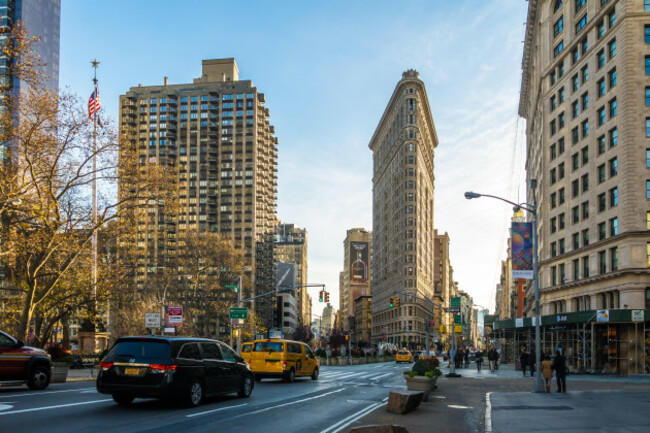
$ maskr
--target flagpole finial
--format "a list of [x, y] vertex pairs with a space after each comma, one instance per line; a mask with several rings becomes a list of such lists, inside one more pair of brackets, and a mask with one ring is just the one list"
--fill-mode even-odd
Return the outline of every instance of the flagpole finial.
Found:
[[93, 68], [97, 68], [99, 66], [100, 62], [95, 59], [92, 62], [91, 60], [91, 64]]

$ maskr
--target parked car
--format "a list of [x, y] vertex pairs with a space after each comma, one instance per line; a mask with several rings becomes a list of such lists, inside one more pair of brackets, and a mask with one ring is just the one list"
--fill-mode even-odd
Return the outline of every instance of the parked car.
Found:
[[408, 350], [401, 350], [397, 352], [396, 357], [396, 363], [399, 363], [404, 362], [409, 363], [413, 362], [413, 357], [410, 351]]
[[258, 382], [265, 378], [281, 378], [288, 382], [293, 382], [296, 377], [302, 377], [307, 376], [314, 380], [318, 379], [320, 366], [318, 360], [309, 346], [303, 343], [295, 341], [275, 339], [267, 339], [263, 340], [256, 340], [253, 346], [251, 368]]
[[26, 346], [22, 340], [18, 340], [5, 333], [0, 330], [0, 383], [5, 385], [14, 384], [18, 385], [25, 384], [32, 390], [43, 390], [49, 385], [51, 376], [51, 368], [50, 357], [47, 352], [41, 349]]
[[119, 339], [100, 362], [100, 369], [96, 383], [98, 392], [112, 395], [116, 403], [127, 406], [136, 398], [173, 398], [188, 406], [199, 406], [206, 396], [233, 393], [245, 398], [251, 395], [254, 385], [254, 377], [248, 365], [225, 343], [215, 340], [185, 337], [157, 336], [123, 337]]

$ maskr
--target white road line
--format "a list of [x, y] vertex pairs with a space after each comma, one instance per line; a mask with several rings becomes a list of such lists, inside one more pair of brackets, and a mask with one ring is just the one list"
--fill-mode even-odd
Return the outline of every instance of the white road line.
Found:
[[255, 414], [264, 412], [278, 408], [290, 405], [307, 401], [320, 398], [329, 395], [340, 392], [347, 388], [342, 388], [337, 390], [323, 394], [308, 398], [290, 402], [270, 407], [251, 412], [247, 412], [247, 413], [239, 416], [249, 416]]
[[340, 379], [349, 378], [361, 375], [362, 373], [349, 373], [344, 375], [338, 376], [337, 375], [336, 379]]
[[39, 396], [47, 394], [61, 393], [70, 392], [81, 392], [96, 388], [78, 388], [69, 390], [47, 391], [40, 392], [36, 393], [32, 392], [19, 394], [12, 394], [0, 395], [0, 398], [10, 398], [24, 396]]
[[492, 432], [491, 411], [491, 405], [490, 396], [491, 392], [486, 393], [486, 402], [485, 423], [485, 427], [484, 431], [487, 433], [491, 433]]
[[373, 378], [374, 380], [383, 378], [384, 377], [389, 376], [395, 374], [392, 372], [384, 374], [377, 376], [376, 376]]
[[185, 416], [189, 418], [193, 417], [207, 414], [220, 411], [239, 407], [246, 406], [249, 404], [247, 403], [243, 403], [245, 404], [241, 404], [232, 406], [223, 407], [215, 409], [197, 413], [187, 415]]
[[335, 424], [324, 430], [320, 433], [336, 433], [343, 429], [349, 425], [353, 422], [361, 418], [384, 404], [383, 400], [382, 402], [376, 403], [357, 412], [351, 415]]
[[103, 400], [98, 400], [83, 402], [73, 403], [60, 405], [41, 407], [26, 409], [18, 410], [7, 412], [0, 412], [0, 416], [15, 414], [54, 409], [84, 405], [97, 403], [104, 402], [112, 401], [112, 399], [101, 399]]
[[386, 365], [380, 365], [373, 367], [374, 368], [379, 368], [386, 367]]
[[330, 378], [331, 377], [336, 377], [349, 374], [349, 372], [341, 372], [337, 373], [324, 373], [319, 376], [322, 377], [326, 377]]

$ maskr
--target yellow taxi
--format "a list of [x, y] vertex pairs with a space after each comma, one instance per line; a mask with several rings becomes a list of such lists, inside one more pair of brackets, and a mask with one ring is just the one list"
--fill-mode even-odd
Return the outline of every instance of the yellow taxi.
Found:
[[320, 368], [318, 360], [309, 346], [301, 342], [277, 339], [254, 340], [251, 355], [251, 361], [250, 365], [255, 377], [256, 381], [260, 382], [262, 378], [281, 378], [288, 382], [293, 382], [296, 377], [311, 377], [312, 380], [317, 380]]
[[409, 363], [413, 362], [413, 357], [410, 351], [406, 350], [399, 350], [396, 355], [396, 363], [399, 363], [404, 362]]
[[240, 351], [240, 355], [249, 366], [251, 365], [252, 357], [252, 353], [253, 343], [251, 342], [246, 342], [248, 343], [243, 343]]

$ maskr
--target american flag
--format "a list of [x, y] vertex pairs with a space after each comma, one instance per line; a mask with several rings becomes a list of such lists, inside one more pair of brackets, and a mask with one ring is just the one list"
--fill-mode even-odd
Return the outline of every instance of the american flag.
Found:
[[98, 111], [99, 111], [101, 107], [100, 102], [100, 98], [97, 87], [95, 89], [91, 95], [88, 102], [88, 107], [89, 119], [93, 120], [93, 114]]

